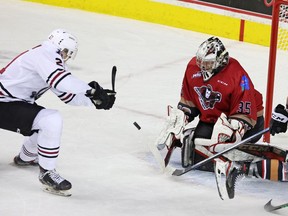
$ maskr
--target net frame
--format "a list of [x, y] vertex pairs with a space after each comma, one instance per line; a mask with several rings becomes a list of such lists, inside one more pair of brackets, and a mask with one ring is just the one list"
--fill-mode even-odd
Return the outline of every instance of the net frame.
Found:
[[[265, 116], [265, 120], [264, 127], [269, 128], [272, 111], [273, 99], [274, 87], [275, 75], [276, 59], [277, 49], [288, 50], [288, 0], [273, 0], [272, 19], [271, 30], [270, 47], [269, 56], [268, 71], [267, 82], [266, 99]], [[287, 46], [282, 46], [282, 43], [278, 45], [278, 36], [282, 31], [287, 32], [287, 39], [283, 39], [287, 41]], [[270, 143], [270, 133], [265, 133], [263, 139], [264, 142]]]

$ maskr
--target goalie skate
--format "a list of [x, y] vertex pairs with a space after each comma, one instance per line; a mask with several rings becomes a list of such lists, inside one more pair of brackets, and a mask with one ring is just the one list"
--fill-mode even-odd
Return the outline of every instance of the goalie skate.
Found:
[[241, 180], [246, 176], [245, 171], [245, 166], [244, 162], [228, 162], [216, 161], [214, 169], [215, 173], [216, 181], [218, 192], [219, 195], [222, 200], [229, 198], [229, 199], [233, 199], [235, 195], [235, 189], [237, 181]]
[[219, 196], [222, 200], [224, 200], [228, 198], [228, 196], [226, 188], [226, 171], [227, 167], [229, 164], [229, 162], [217, 161], [216, 161], [214, 165], [214, 168], [216, 183]]

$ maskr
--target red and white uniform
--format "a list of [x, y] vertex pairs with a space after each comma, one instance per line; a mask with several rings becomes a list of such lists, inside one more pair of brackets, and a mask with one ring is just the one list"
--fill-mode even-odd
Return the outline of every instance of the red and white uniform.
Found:
[[[48, 90], [52, 91], [64, 102], [71, 105], [94, 106], [90, 99], [85, 96], [86, 91], [92, 89], [89, 85], [73, 76], [68, 70], [60, 53], [59, 48], [49, 41], [45, 41], [40, 45], [22, 53], [15, 58], [5, 67], [0, 72], [0, 102], [6, 102], [21, 101], [32, 104], [43, 94]], [[37, 115], [33, 121], [32, 130], [37, 130], [38, 132], [31, 135], [24, 140], [20, 154], [20, 158], [25, 161], [31, 161], [38, 157], [39, 159], [39, 164], [43, 169], [52, 170], [56, 168], [56, 162], [59, 152], [62, 129], [62, 119], [61, 115], [57, 110], [49, 109], [42, 109]]]
[[49, 41], [45, 41], [40, 45], [19, 55], [0, 71], [0, 102], [21, 101], [32, 103], [48, 90], [51, 90], [64, 102], [71, 105], [93, 106], [91, 100], [85, 96], [86, 91], [90, 89], [89, 85], [73, 76], [68, 70], [61, 56], [57, 47]]
[[182, 84], [181, 97], [187, 101], [191, 101], [200, 112], [200, 120], [207, 123], [215, 123], [223, 111], [228, 117], [237, 114], [243, 114], [256, 122], [257, 116], [257, 109], [254, 95], [255, 93], [254, 87], [247, 73], [238, 62], [238, 61], [230, 57], [228, 65], [212, 78], [205, 82], [203, 80], [200, 69], [196, 64], [196, 58], [195, 56], [188, 64]]

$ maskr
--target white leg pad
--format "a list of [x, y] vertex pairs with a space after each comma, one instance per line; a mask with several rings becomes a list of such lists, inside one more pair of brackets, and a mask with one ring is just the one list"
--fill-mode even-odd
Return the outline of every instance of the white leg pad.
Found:
[[38, 147], [39, 165], [43, 168], [49, 170], [55, 169], [56, 165], [56, 161], [59, 153], [61, 135], [62, 133], [62, 128], [63, 124], [61, 115], [57, 110], [43, 109], [38, 114], [35, 119], [33, 123], [33, 129], [39, 130], [37, 139]]
[[36, 159], [38, 155], [37, 154], [37, 143], [38, 135], [36, 132], [29, 137], [25, 138], [24, 143], [23, 141], [22, 147], [20, 151], [20, 158], [24, 161], [32, 161]]

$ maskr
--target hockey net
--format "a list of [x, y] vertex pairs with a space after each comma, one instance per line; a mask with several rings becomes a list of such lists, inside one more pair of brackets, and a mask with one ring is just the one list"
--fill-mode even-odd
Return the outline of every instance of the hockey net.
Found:
[[280, 5], [279, 16], [279, 21], [278, 34], [278, 38], [277, 49], [284, 50], [282, 51], [287, 51], [288, 49], [288, 2], [287, 0], [287, 5], [283, 4]]
[[[281, 52], [284, 55], [288, 55], [288, 15], [288, 0], [274, 0], [273, 5], [272, 19], [271, 32], [270, 49], [269, 58], [268, 70], [267, 87], [266, 95], [265, 118], [265, 128], [269, 127], [270, 120], [273, 107], [273, 101], [274, 81], [276, 66], [278, 63], [276, 60], [276, 53], [280, 57]], [[270, 133], [265, 133], [263, 141], [270, 143]], [[285, 101], [285, 98], [282, 98], [283, 102]], [[288, 59], [285, 59], [287, 63]]]

